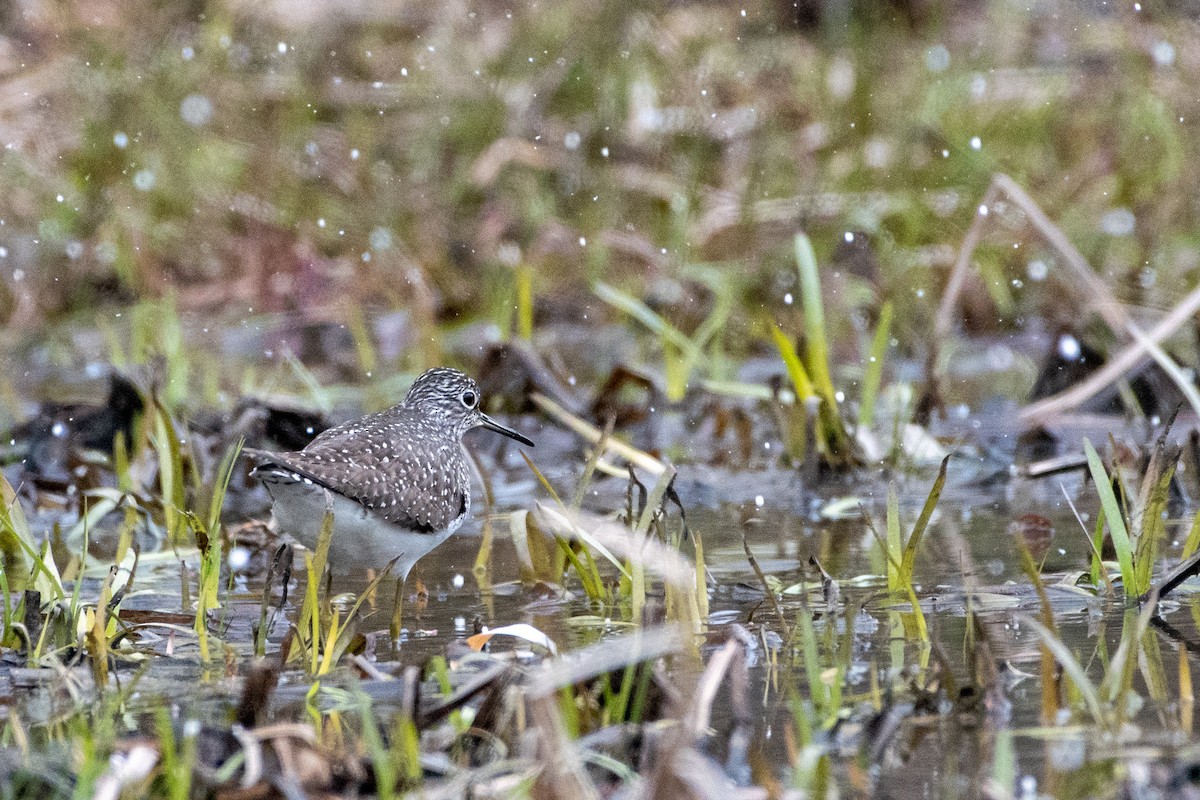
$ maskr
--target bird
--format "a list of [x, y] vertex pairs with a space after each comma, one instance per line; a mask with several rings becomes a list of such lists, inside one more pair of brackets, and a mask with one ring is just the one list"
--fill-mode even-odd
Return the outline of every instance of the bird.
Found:
[[315, 550], [328, 508], [334, 515], [328, 562], [334, 573], [344, 574], [368, 567], [380, 569], [391, 563], [391, 573], [403, 581], [415, 563], [458, 530], [470, 514], [470, 467], [462, 436], [480, 426], [533, 448], [534, 441], [491, 418], [480, 409], [481, 397], [477, 382], [458, 370], [438, 366], [419, 375], [400, 404], [324, 431], [300, 451], [280, 452], [247, 449], [245, 453], [258, 463], [249, 474], [262, 482], [271, 497], [276, 527], [310, 549]]

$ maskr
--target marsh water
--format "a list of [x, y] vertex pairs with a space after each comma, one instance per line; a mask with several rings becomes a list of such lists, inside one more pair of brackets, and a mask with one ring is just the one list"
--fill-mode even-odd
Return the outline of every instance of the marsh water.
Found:
[[[907, 598], [887, 592], [881, 544], [889, 487], [894, 487], [906, 527], [918, 515], [937, 471], [930, 462], [901, 469], [869, 465], [847, 474], [814, 479], [768, 455], [782, 444], [768, 426], [759, 426], [764, 453], [741, 465], [680, 462], [676, 486], [692, 535], [703, 539], [710, 603], [701, 656], [735, 623], [749, 631], [747, 696], [753, 716], [752, 762], [783, 771], [793, 745], [783, 733], [810, 692], [808, 675], [780, 636], [802, 611], [812, 614], [828, 669], [839, 663], [843, 707], [817, 736], [825, 748], [847, 756], [870, 749], [879, 702], [904, 725], [869, 768], [882, 796], [977, 796], [990, 781], [997, 731], [1009, 732], [1022, 797], [1082, 795], [1111, 762], [1162, 758], [1179, 744], [1179, 699], [1177, 653], [1200, 648], [1195, 593], [1186, 586], [1163, 605], [1148, 636], [1159, 664], [1140, 667], [1141, 680], [1153, 684], [1117, 733], [1043, 719], [1039, 640], [1026, 622], [1040, 613], [1039, 597], [1021, 569], [1017, 542], [1023, 518], [1051, 530], [1041, 570], [1061, 639], [1094, 675], [1111, 659], [1131, 618], [1122, 597], [1075, 586], [1089, 568], [1096, 503], [1080, 469], [1035, 480], [1015, 476], [1000, 441], [1016, 433], [986, 426], [990, 444], [961, 432], [981, 428], [967, 415], [941, 437], [952, 452], [947, 481], [918, 557], [915, 588], [928, 622], [939, 678], [930, 680], [931, 653], [914, 638]], [[556, 588], [523, 585], [507, 519], [511, 511], [553, 501], [513, 447], [480, 434], [468, 436], [494, 500], [486, 505], [476, 476], [474, 514], [458, 533], [417, 565], [403, 591], [399, 640], [390, 631], [397, 596], [391, 583], [383, 583], [368, 599], [360, 654], [389, 676], [437, 656], [462, 657], [466, 638], [484, 629], [525, 622], [550, 637], [562, 654], [630, 632], [627, 608], [597, 606], [570, 579]], [[228, 653], [217, 664], [200, 665], [195, 638], [184, 634], [195, 613], [193, 588], [200, 557], [193, 549], [147, 556], [121, 612], [138, 622], [139, 649], [155, 655], [145, 663], [123, 665], [117, 675], [139, 680], [125, 720], [136, 731], [139, 712], [167, 697], [176, 715], [221, 723], [237, 703], [266, 592], [272, 612], [267, 658], [277, 657], [304, 598], [303, 560], [297, 557], [284, 598], [279, 574], [264, 584], [276, 539], [239, 543], [235, 532], [222, 575], [221, 608], [211, 616]], [[506, 417], [538, 442], [529, 455], [556, 492], [568, 498], [581, 478], [586, 451], [574, 436], [534, 413]], [[947, 695], [946, 681], [968, 684], [981, 635], [1002, 672], [1002, 699]], [[26, 723], [50, 725], [66, 700], [58, 688], [9, 692], [7, 701]], [[283, 670], [271, 713], [284, 719], [311, 706], [311, 679], [302, 670]], [[627, 502], [628, 479], [600, 475], [588, 485], [583, 508], [613, 517]], [[271, 518], [262, 490], [249, 481], [226, 506], [227, 529]], [[707, 747], [718, 761], [728, 758], [728, 732], [735, 724], [728, 696], [716, 700]], [[704, 416], [671, 406], [654, 410], [660, 437], [705, 425]], [[363, 568], [330, 581], [335, 607], [349, 608], [373, 577]], [[497, 637], [487, 645], [494, 654], [516, 652], [518, 663], [536, 664], [546, 651], [523, 640]], [[492, 528], [493, 550], [487, 570], [474, 570], [486, 518]], [[368, 678], [377, 713], [384, 713], [401, 699]], [[325, 678], [325, 687], [361, 688], [364, 679], [342, 670]], [[839, 598], [830, 606], [813, 559], [839, 584]], [[746, 549], [778, 597], [785, 619], [780, 621]], [[32, 515], [44, 534], [64, 519], [51, 511]], [[1163, 559], [1176, 558], [1188, 526], [1182, 521]], [[730, 780], [750, 782], [749, 765], [730, 762]], [[98, 592], [100, 560], [83, 594]], [[914, 690], [904, 697], [880, 688], [907, 684]], [[337, 708], [337, 700], [322, 694], [316, 707]], [[698, 452], [720, 448], [712, 441], [693, 444]]]

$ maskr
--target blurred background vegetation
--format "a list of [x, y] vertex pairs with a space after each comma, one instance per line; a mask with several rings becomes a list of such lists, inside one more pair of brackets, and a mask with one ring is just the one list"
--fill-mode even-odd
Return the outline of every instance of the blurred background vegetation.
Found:
[[[359, 357], [359, 365], [415, 369], [443, 358], [444, 332], [468, 323], [486, 322], [495, 338], [520, 333], [521, 292], [532, 298], [534, 330], [620, 318], [592, 289], [600, 281], [645, 302], [690, 335], [722, 296], [736, 309], [716, 337], [731, 363], [770, 342], [758, 323], [798, 314], [792, 236], [802, 229], [814, 240], [828, 295], [852, 313], [829, 315], [834, 339], [870, 333], [855, 312], [887, 297], [896, 305], [898, 346], [918, 357], [950, 263], [993, 172], [1007, 172], [1026, 188], [1132, 307], [1162, 310], [1195, 285], [1200, 262], [1200, 4], [1183, 0], [1124, 2], [1033, 0], [748, 0], [744, 2], [390, 2], [308, 3], [291, 0], [18, 0], [0, 8], [0, 315], [11, 343], [67, 321], [104, 328], [122, 324], [126, 307], [164, 300], [185, 318], [232, 330], [264, 314], [369, 329], [381, 354]], [[1054, 256], [1016, 223], [986, 239], [977, 256], [994, 307], [973, 323], [987, 329], [1074, 324], [1078, 309], [1035, 287], [1054, 272]], [[404, 314], [391, 328], [364, 323], [390, 311]], [[153, 310], [150, 327], [171, 322]]]

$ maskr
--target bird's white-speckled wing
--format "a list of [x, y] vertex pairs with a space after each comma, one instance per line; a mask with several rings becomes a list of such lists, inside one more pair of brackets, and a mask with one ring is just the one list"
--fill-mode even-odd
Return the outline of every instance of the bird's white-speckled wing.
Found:
[[[443, 530], [469, 510], [469, 474], [459, 442], [450, 435], [439, 435], [435, 427], [414, 416], [404, 415], [393, 410], [326, 431], [301, 451], [286, 453], [251, 453], [264, 461], [254, 472], [262, 478], [275, 468], [294, 473], [357, 501], [389, 522], [414, 530], [428, 532]], [[364, 426], [371, 432], [364, 435]]]

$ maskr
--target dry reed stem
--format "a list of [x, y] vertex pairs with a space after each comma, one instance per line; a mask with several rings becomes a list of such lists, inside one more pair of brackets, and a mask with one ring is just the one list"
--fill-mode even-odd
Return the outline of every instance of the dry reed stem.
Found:
[[684, 652], [688, 633], [679, 625], [667, 624], [639, 629], [632, 633], [589, 645], [544, 663], [525, 684], [529, 696], [554, 694], [562, 688], [579, 684], [637, 663], [653, 661], [666, 656]]
[[[1047, 419], [1076, 407], [1122, 376], [1137, 369], [1151, 359], [1143, 342], [1135, 340], [1127, 345], [1115, 356], [1084, 380], [1066, 390], [1028, 405], [1019, 412], [1018, 419], [1021, 427], [1031, 427], [1042, 423]], [[1200, 309], [1200, 287], [1194, 290], [1165, 317], [1145, 334], [1145, 339], [1156, 344], [1160, 343], [1187, 323]]]
[[587, 774], [576, 747], [569, 741], [563, 720], [557, 704], [557, 695], [530, 696], [528, 705], [531, 725], [537, 731], [535, 759], [542, 766], [533, 783], [531, 796], [553, 800], [599, 800], [599, 794]]
[[529, 398], [545, 413], [593, 445], [598, 445], [603, 439], [606, 452], [612, 453], [657, 476], [666, 471], [666, 465], [652, 456], [612, 437], [605, 438], [601, 430], [568, 411], [543, 394], [534, 392]]
[[[1076, 407], [1122, 376], [1144, 364], [1150, 357], [1144, 344], [1139, 341], [1141, 332], [1125, 307], [1058, 226], [1054, 224], [1027, 192], [1009, 176], [997, 172], [981, 200], [980, 207], [989, 209], [1001, 195], [1023, 211], [1037, 232], [1061, 257], [1073, 280], [1062, 281], [1064, 288], [1076, 292], [1082, 310], [1095, 310], [1119, 339], [1135, 339], [1099, 370], [1069, 389], [1026, 406], [1017, 416], [1021, 427], [1031, 427], [1042, 423], [1049, 418]], [[993, 216], [989, 213], [977, 213], [965, 236], [935, 319], [935, 344], [947, 338], [953, 325], [955, 309], [971, 267], [971, 257], [980, 243], [985, 225]], [[1200, 287], [1191, 293], [1143, 337], [1157, 345], [1179, 329], [1200, 309]]]

